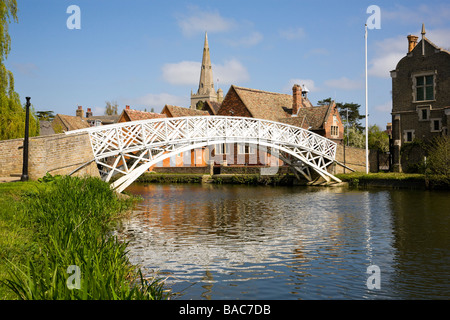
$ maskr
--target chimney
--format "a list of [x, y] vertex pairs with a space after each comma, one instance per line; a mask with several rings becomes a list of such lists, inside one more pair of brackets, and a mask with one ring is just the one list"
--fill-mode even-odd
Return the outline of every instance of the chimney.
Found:
[[292, 116], [297, 116], [299, 110], [302, 106], [302, 89], [300, 85], [296, 84], [293, 87], [293, 97], [292, 112]]
[[128, 105], [126, 105], [126, 110], [129, 110], [130, 108], [130, 106]]
[[413, 35], [409, 35], [407, 36], [408, 42], [408, 53], [410, 53], [415, 47], [417, 45], [418, 37]]
[[93, 115], [92, 110], [91, 112], [91, 108], [87, 108], [86, 117], [87, 118], [94, 116]]
[[78, 106], [78, 109], [76, 111], [76, 116], [79, 116], [77, 117], [83, 118], [83, 111], [82, 106]]

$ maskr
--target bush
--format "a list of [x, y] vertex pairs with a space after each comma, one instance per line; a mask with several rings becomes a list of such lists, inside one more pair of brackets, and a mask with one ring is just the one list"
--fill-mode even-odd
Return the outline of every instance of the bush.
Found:
[[433, 139], [433, 140], [428, 148], [427, 167], [429, 169], [430, 173], [446, 177], [450, 177], [450, 136], [440, 136]]

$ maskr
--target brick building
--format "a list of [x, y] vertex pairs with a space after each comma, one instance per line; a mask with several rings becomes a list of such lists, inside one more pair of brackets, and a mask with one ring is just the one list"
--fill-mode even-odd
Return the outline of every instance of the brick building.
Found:
[[[224, 99], [216, 115], [229, 116], [248, 117], [286, 123], [287, 124], [303, 128], [314, 132], [337, 142], [341, 143], [343, 139], [344, 127], [337, 108], [334, 102], [329, 105], [314, 107], [307, 97], [308, 91], [304, 89], [299, 85], [293, 85], [293, 95], [265, 91], [240, 87], [232, 85]], [[227, 164], [236, 164], [273, 165], [274, 161], [277, 161], [279, 166], [283, 164], [281, 160], [277, 159], [271, 154], [272, 150], [262, 151], [251, 145], [235, 145], [234, 148], [229, 145], [227, 146], [216, 146], [214, 155], [216, 160], [218, 154], [232, 154], [231, 162], [229, 161], [230, 157], [227, 158]]]
[[426, 142], [440, 135], [448, 135], [448, 127], [450, 119], [450, 52], [439, 47], [425, 37], [425, 29], [422, 25], [422, 40], [418, 43], [418, 36], [408, 35], [408, 53], [398, 63], [395, 69], [391, 71], [392, 85], [392, 153], [393, 171], [408, 171], [416, 164], [420, 163], [424, 160], [425, 152], [418, 142]]

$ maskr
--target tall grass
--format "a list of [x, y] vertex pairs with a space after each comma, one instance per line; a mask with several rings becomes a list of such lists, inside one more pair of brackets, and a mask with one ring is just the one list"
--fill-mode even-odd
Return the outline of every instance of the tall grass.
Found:
[[[4, 282], [19, 299], [69, 300], [74, 299], [114, 300], [119, 299], [162, 299], [167, 298], [161, 279], [144, 279], [139, 268], [131, 264], [127, 257], [127, 244], [120, 241], [112, 232], [114, 224], [119, 215], [131, 206], [131, 200], [119, 199], [107, 183], [95, 178], [62, 177], [46, 184], [52, 184], [50, 188], [40, 188], [37, 192], [29, 194], [25, 201], [25, 212], [34, 231], [34, 240], [37, 244], [37, 251], [28, 258], [25, 264], [10, 263], [10, 277]], [[79, 272], [74, 273], [74, 265]], [[69, 284], [76, 284], [75, 288]]]

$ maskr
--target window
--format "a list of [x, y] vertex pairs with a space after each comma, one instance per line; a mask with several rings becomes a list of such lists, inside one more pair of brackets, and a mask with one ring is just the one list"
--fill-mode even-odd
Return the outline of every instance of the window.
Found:
[[427, 75], [423, 76], [417, 76], [416, 79], [416, 101], [419, 101], [434, 100], [434, 76], [432, 75]]
[[238, 146], [238, 153], [241, 154], [251, 154], [255, 153], [254, 151], [254, 147], [251, 146], [247, 144], [239, 143]]
[[334, 136], [338, 136], [339, 134], [339, 127], [337, 126], [331, 126], [331, 135]]
[[430, 116], [430, 112], [431, 106], [418, 106], [417, 110], [418, 112], [419, 121], [429, 121]]
[[431, 132], [440, 132], [442, 128], [441, 125], [442, 124], [441, 119], [430, 119], [431, 121]]
[[413, 141], [415, 137], [414, 132], [414, 130], [405, 130], [404, 133], [404, 142], [411, 142]]
[[221, 154], [225, 154], [226, 152], [226, 144], [219, 144], [215, 145], [215, 153], [216, 155]]

